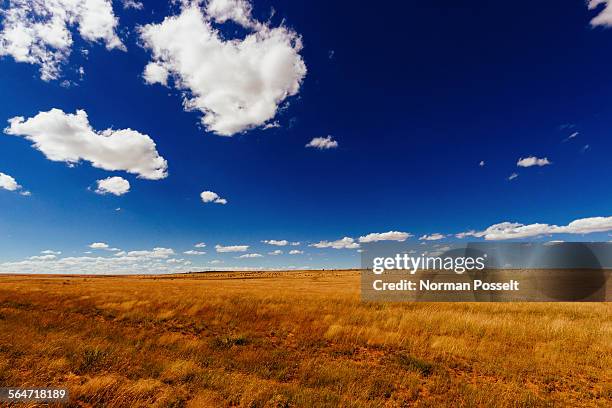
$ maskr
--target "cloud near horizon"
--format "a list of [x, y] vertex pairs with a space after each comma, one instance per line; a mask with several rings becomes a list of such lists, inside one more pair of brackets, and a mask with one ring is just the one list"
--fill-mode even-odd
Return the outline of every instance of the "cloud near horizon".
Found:
[[364, 236], [359, 237], [358, 241], [361, 243], [366, 243], [384, 241], [395, 241], [402, 242], [412, 236], [412, 234], [404, 232], [394, 231], [390, 231], [382, 233], [371, 233]]
[[218, 253], [239, 252], [245, 252], [249, 249], [249, 245], [237, 245], [223, 246], [219, 244], [215, 246], [215, 248]]
[[271, 239], [273, 240], [264, 240], [261, 242], [268, 244], [268, 245], [279, 246], [285, 246], [289, 245], [289, 242], [286, 240], [277, 240]]
[[435, 234], [426, 235], [422, 235], [419, 239], [419, 240], [424, 241], [432, 241], [441, 240], [445, 238], [446, 237], [442, 234], [438, 233], [433, 233]]
[[323, 249], [321, 248], [345, 249], [356, 249], [361, 246], [352, 238], [348, 237], [343, 238], [335, 241], [321, 241], [317, 243], [309, 245], [312, 247]]
[[563, 234], [587, 234], [591, 233], [612, 231], [612, 216], [610, 217], [593, 217], [574, 220], [565, 226], [561, 226], [537, 223], [527, 225], [513, 222], [504, 222], [493, 225], [482, 231], [470, 231], [456, 234], [457, 238], [475, 237], [487, 240], [498, 240], [517, 239], [534, 237], [542, 235]]

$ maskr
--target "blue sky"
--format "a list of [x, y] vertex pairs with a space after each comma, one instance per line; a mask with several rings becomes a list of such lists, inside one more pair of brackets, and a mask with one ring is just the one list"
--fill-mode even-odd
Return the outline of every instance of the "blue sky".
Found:
[[[406, 1], [390, 7], [357, 7], [352, 2], [215, 0], [209, 3], [111, 2], [88, 17], [82, 9], [45, 10], [53, 15], [72, 14], [74, 24], [27, 18], [21, 1], [4, 1], [0, 37], [0, 119], [7, 128], [0, 137], [0, 215], [0, 272], [128, 272], [230, 268], [323, 268], [359, 266], [359, 243], [390, 239], [434, 242], [508, 239], [610, 241], [612, 98], [612, 4], [593, 0], [589, 11], [582, 0], [533, 2], [521, 1], [502, 4]], [[215, 246], [249, 246], [241, 252], [219, 252]], [[284, 246], [265, 244], [266, 240], [288, 241]], [[92, 243], [105, 243], [109, 248], [89, 248]]]

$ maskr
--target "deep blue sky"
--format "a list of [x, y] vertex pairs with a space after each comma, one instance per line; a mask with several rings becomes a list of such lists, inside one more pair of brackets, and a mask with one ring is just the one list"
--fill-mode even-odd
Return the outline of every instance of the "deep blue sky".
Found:
[[[135, 25], [158, 22], [171, 12], [164, 2], [145, 2], [144, 10], [123, 10], [117, 2], [114, 10], [120, 20], [120, 35], [129, 51], [108, 51], [101, 45], [85, 44], [77, 35], [69, 63], [63, 67], [64, 78], [77, 80], [78, 86], [62, 87], [58, 81], [42, 82], [36, 66], [15, 62], [11, 57], [0, 58], [0, 121], [58, 108], [70, 113], [84, 108], [94, 129], [131, 128], [151, 136], [169, 166], [169, 178], [157, 181], [139, 179], [129, 173], [104, 171], [84, 162], [74, 168], [48, 160], [25, 139], [0, 134], [0, 171], [10, 175], [33, 194], [29, 198], [0, 189], [0, 261], [17, 261], [51, 248], [69, 256], [81, 256], [91, 242], [102, 242], [126, 250], [166, 247], [181, 253], [201, 241], [208, 243], [206, 255], [192, 258], [194, 266], [206, 266], [211, 259], [223, 259], [226, 265], [345, 267], [359, 264], [355, 250], [316, 249], [307, 244], [392, 230], [420, 235], [480, 230], [502, 221], [564, 225], [578, 218], [610, 215], [612, 167], [610, 163], [612, 120], [612, 30], [589, 27], [594, 13], [587, 10], [583, 1], [440, 2], [401, 1], [362, 6], [347, 1], [254, 1], [254, 16], [264, 21], [274, 7], [273, 26], [284, 22], [302, 36], [304, 47], [301, 54], [308, 71], [299, 93], [277, 117], [281, 128], [251, 131], [232, 137], [216, 136], [199, 127], [200, 112], [184, 112], [178, 91], [145, 84], [141, 76], [150, 54], [136, 43]], [[213, 245], [251, 244], [251, 252], [265, 253], [278, 248], [259, 243], [267, 238], [300, 241], [304, 255], [235, 260], [235, 254], [214, 254]], [[113, 175], [123, 176], [133, 185], [129, 194], [118, 197], [91, 192], [96, 180]], [[339, 148], [320, 151], [303, 147], [314, 137], [329, 135], [339, 142]], [[202, 190], [214, 190], [230, 201], [227, 205], [204, 205], [198, 196]], [[545, 167], [517, 168], [517, 159], [530, 156], [547, 157], [553, 164]], [[82, 64], [87, 74], [78, 82], [74, 69]], [[86, 60], [77, 50], [83, 45], [91, 52]], [[609, 239], [606, 233], [588, 235], [588, 239]], [[566, 142], [561, 142], [576, 130], [581, 134]], [[514, 171], [520, 176], [513, 181], [506, 180]]]

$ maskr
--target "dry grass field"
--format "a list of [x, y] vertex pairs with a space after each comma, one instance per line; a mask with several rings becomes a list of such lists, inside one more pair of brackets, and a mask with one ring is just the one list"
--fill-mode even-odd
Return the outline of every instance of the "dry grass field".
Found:
[[0, 276], [0, 386], [65, 386], [70, 390], [72, 407], [214, 407], [229, 406], [262, 407], [385, 407], [408, 406], [426, 407], [463, 406], [469, 407], [612, 406], [612, 304], [434, 304], [416, 303], [404, 304], [360, 303], [358, 272], [332, 272], [234, 273], [152, 277], [116, 277]]

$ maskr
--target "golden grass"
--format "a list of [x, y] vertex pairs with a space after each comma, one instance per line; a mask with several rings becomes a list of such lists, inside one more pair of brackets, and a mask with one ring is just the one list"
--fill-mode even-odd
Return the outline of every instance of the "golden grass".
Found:
[[612, 406], [612, 306], [608, 304], [501, 304], [361, 303], [359, 297], [359, 275], [355, 272], [291, 272], [204, 274], [169, 277], [102, 277], [0, 276], [0, 386], [64, 386], [70, 389], [72, 407], [209, 407], [230, 406], [261, 407], [396, 407], [405, 406], [432, 407], [448, 406], [483, 407]]

